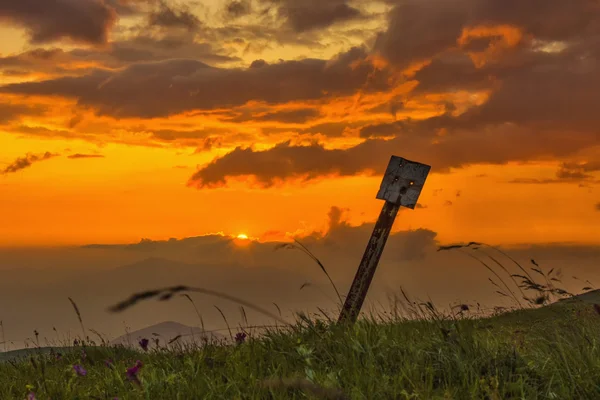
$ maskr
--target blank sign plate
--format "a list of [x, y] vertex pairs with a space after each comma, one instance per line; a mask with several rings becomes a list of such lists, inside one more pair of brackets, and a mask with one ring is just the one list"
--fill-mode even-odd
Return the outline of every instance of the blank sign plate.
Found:
[[384, 200], [408, 208], [414, 209], [416, 205], [421, 192], [431, 167], [427, 165], [405, 159], [401, 157], [392, 156], [381, 184], [380, 189], [376, 197], [378, 199]]

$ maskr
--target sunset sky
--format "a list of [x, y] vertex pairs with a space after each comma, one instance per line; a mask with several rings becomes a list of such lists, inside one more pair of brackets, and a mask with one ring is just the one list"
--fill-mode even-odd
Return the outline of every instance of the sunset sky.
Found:
[[[154, 303], [118, 317], [106, 313], [106, 307], [132, 293], [159, 285], [197, 282], [270, 307], [276, 302], [284, 309], [331, 305], [331, 287], [309, 258], [297, 252], [273, 252], [277, 242], [299, 238], [324, 262], [341, 291], [346, 293], [383, 202], [375, 197], [392, 154], [432, 166], [417, 208], [400, 210], [370, 291], [368, 305], [399, 288], [443, 304], [472, 299], [494, 305], [498, 299], [486, 269], [463, 253], [435, 251], [440, 244], [475, 241], [501, 246], [525, 264], [534, 258], [545, 268], [563, 268], [566, 275], [600, 282], [600, 41], [600, 0], [31, 0], [0, 0], [0, 301], [0, 318], [10, 340], [20, 341], [36, 329], [45, 335], [53, 329], [79, 329], [66, 296], [76, 299], [88, 324], [114, 335], [123, 334], [123, 320], [136, 329], [170, 319], [196, 325], [196, 314], [187, 306]], [[216, 329], [224, 324], [210, 301], [199, 306], [207, 324]], [[573, 291], [582, 290], [580, 279], [565, 283]], [[222, 310], [237, 317], [239, 309], [230, 304]], [[308, 280], [314, 286], [298, 290]]]
[[0, 247], [133, 242], [141, 238], [168, 239], [222, 232], [226, 235], [244, 234], [260, 240], [278, 240], [327, 229], [327, 213], [332, 206], [348, 209], [348, 221], [354, 225], [374, 221], [382, 204], [374, 198], [391, 154], [433, 166], [416, 210], [402, 210], [395, 230], [426, 228], [437, 232], [440, 242], [479, 240], [501, 244], [565, 242], [599, 244], [600, 208], [600, 99], [600, 3], [595, 0], [379, 0], [232, 0], [177, 1], [155, 0], [43, 0], [0, 1]]

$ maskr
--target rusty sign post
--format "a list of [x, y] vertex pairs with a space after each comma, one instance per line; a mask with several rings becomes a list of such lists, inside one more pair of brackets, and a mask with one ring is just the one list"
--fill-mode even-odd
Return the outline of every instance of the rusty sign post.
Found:
[[355, 322], [360, 312], [379, 261], [381, 255], [397, 214], [401, 206], [414, 209], [431, 167], [427, 165], [407, 160], [396, 156], [392, 156], [381, 184], [380, 189], [376, 197], [378, 199], [385, 200], [385, 202], [366, 249], [340, 315], [338, 322]]

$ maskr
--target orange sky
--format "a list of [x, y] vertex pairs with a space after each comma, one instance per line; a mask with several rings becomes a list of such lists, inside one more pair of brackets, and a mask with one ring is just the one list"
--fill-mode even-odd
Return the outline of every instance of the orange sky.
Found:
[[[351, 224], [374, 221], [383, 203], [374, 197], [391, 154], [433, 165], [419, 203], [425, 207], [400, 212], [395, 230], [427, 228], [437, 232], [440, 242], [481, 241], [497, 244], [567, 242], [600, 244], [600, 198], [598, 184], [600, 167], [599, 120], [593, 103], [600, 78], [597, 47], [598, 31], [582, 27], [590, 10], [552, 30], [517, 10], [490, 19], [483, 8], [479, 20], [443, 15], [419, 6], [399, 10], [379, 2], [331, 1], [350, 7], [345, 15], [324, 7], [321, 20], [308, 13], [292, 18], [285, 7], [300, 7], [284, 0], [277, 9], [265, 0], [257, 2], [267, 8], [276, 29], [262, 31], [259, 9], [227, 15], [228, 2], [210, 1], [202, 8], [175, 2], [115, 12], [114, 1], [101, 4], [119, 18], [95, 21], [102, 32], [79, 32], [77, 27], [39, 38], [44, 29], [43, 7], [26, 11], [36, 18], [23, 18], [23, 11], [0, 5], [0, 185], [0, 247], [135, 242], [142, 238], [161, 239], [186, 237], [218, 232], [271, 240], [325, 230], [330, 207], [348, 208]], [[407, 27], [410, 18], [449, 27], [436, 29], [421, 43], [418, 28]], [[560, 5], [544, 12], [561, 14]], [[565, 82], [552, 80], [554, 72]]]

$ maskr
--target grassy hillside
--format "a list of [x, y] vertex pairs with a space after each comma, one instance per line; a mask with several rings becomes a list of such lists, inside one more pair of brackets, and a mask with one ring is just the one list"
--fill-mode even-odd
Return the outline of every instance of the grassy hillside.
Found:
[[[560, 283], [560, 273], [552, 271], [546, 273], [532, 260], [533, 267], [526, 269], [517, 263], [520, 274], [510, 274], [505, 267], [497, 263], [505, 278], [488, 264], [484, 264], [493, 274], [492, 282], [501, 296], [514, 300], [515, 307], [489, 316], [465, 304], [444, 315], [431, 304], [413, 301], [403, 293], [391, 311], [361, 319], [354, 326], [334, 324], [326, 315], [299, 315], [295, 324], [276, 328], [250, 328], [230, 333], [230, 341], [205, 342], [189, 347], [173, 343], [155, 342], [150, 336], [135, 349], [82, 342], [68, 348], [23, 351], [0, 362], [0, 399], [349, 399], [600, 399], [600, 305], [600, 292], [586, 287], [583, 295], [573, 296], [554, 285]], [[115, 312], [153, 298], [167, 301], [179, 292], [194, 291], [223, 297], [262, 312], [259, 308], [230, 296], [199, 288], [179, 287], [140, 293], [114, 307]], [[469, 246], [448, 246], [444, 249], [465, 248]]]
[[[239, 337], [236, 345], [209, 344], [193, 349], [171, 347], [137, 352], [123, 348], [79, 345], [59, 356], [55, 352], [34, 353], [30, 359], [0, 363], [0, 399], [24, 399], [29, 392], [35, 393], [38, 399], [114, 399], [193, 399], [197, 398], [236, 399], [338, 398], [359, 399], [552, 399], [583, 399], [600, 398], [600, 317], [589, 303], [575, 301], [555, 304], [541, 309], [518, 311], [486, 319], [438, 319], [432, 314], [428, 320], [412, 321], [397, 319], [362, 320], [353, 327], [336, 326], [322, 320], [301, 319], [294, 327], [267, 332], [261, 338]], [[138, 370], [131, 370], [139, 359]]]

